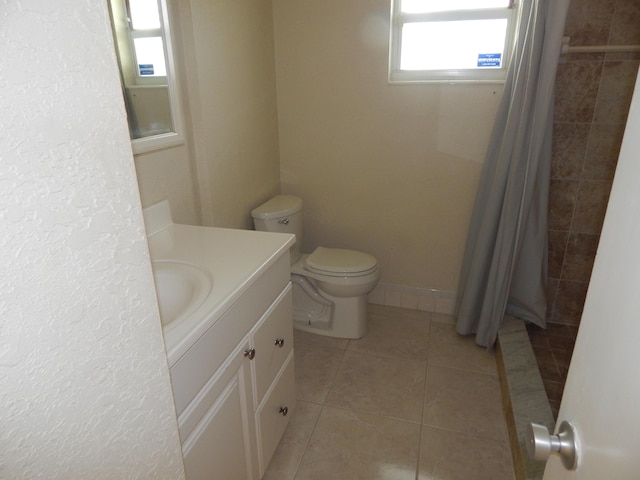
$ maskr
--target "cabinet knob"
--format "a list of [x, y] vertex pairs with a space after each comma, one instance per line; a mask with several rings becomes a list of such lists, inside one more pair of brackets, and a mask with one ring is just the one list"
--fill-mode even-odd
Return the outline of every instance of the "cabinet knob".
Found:
[[279, 412], [282, 416], [286, 416], [288, 413], [288, 407], [286, 406], [281, 406], [279, 410]]
[[250, 360], [254, 359], [256, 353], [255, 348], [252, 347], [250, 348], [245, 349], [244, 354], [244, 356], [248, 358]]
[[285, 340], [284, 338], [276, 338], [274, 344], [275, 342], [275, 345], [281, 348], [283, 347]]

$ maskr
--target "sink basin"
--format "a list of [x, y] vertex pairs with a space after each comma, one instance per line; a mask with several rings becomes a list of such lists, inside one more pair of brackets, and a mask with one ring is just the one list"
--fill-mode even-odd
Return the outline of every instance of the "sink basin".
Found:
[[209, 273], [193, 265], [186, 263], [166, 261], [153, 261], [152, 265], [157, 297], [162, 325], [167, 329], [176, 324], [178, 320], [185, 318], [198, 308], [208, 296], [213, 285], [213, 281]]

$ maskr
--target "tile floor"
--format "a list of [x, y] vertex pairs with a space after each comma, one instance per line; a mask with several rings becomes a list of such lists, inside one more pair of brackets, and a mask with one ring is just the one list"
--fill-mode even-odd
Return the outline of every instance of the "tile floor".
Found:
[[457, 336], [452, 316], [369, 304], [369, 334], [358, 340], [334, 339], [295, 331], [295, 350], [297, 393], [297, 408], [264, 477], [269, 480], [339, 479], [513, 480], [513, 471], [494, 353], [474, 345], [472, 338]]

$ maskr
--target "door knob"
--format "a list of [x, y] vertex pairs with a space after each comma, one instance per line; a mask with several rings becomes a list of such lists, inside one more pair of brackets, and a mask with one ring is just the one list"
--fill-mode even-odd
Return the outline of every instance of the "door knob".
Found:
[[572, 470], [576, 469], [578, 461], [575, 430], [569, 422], [563, 421], [561, 424], [557, 435], [551, 435], [546, 426], [530, 423], [527, 429], [527, 448], [530, 458], [536, 460], [545, 461], [554, 453], [559, 454], [564, 465], [568, 470]]

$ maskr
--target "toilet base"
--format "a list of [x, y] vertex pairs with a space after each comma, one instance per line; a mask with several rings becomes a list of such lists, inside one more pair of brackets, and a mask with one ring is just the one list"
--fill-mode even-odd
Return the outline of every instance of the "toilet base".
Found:
[[367, 295], [343, 298], [329, 295], [323, 292], [321, 298], [329, 302], [321, 304], [316, 299], [312, 299], [299, 284], [293, 281], [294, 329], [328, 337], [355, 339], [360, 338], [367, 333]]

